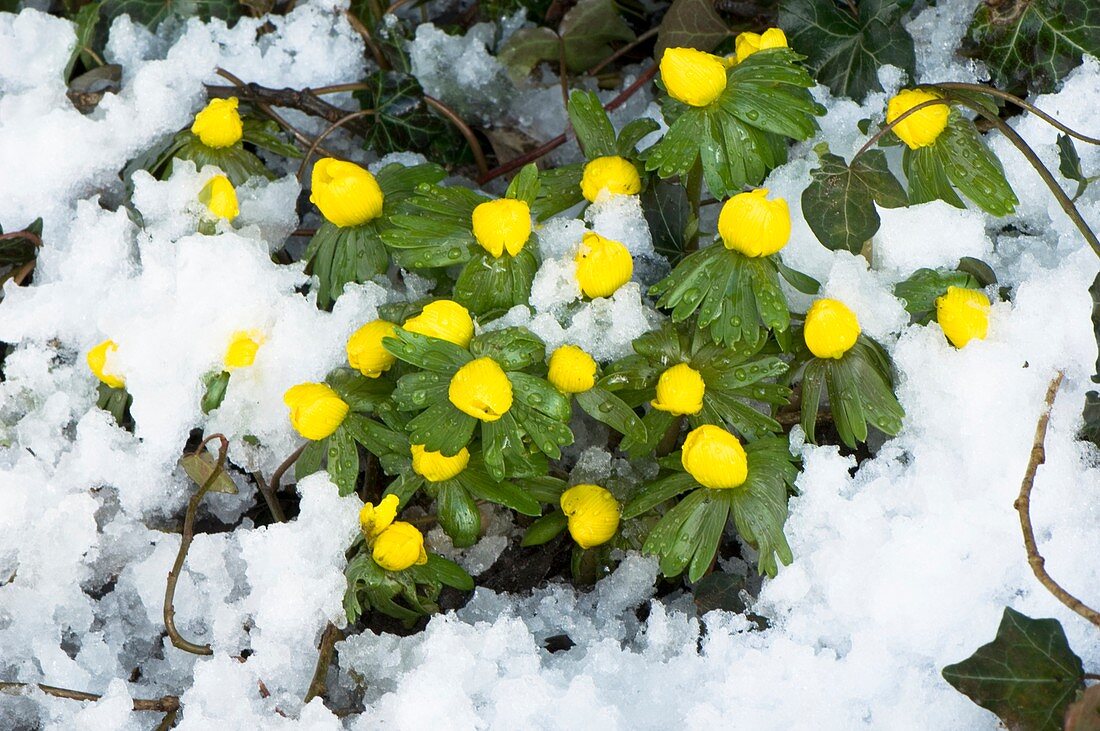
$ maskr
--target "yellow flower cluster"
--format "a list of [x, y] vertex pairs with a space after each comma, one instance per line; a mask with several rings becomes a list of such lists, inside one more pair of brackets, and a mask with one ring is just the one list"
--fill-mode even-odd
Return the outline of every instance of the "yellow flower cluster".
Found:
[[588, 298], [609, 297], [632, 278], [633, 270], [633, 260], [629, 251], [622, 243], [601, 236], [592, 232], [586, 232], [583, 236], [581, 245], [575, 257], [577, 281], [583, 294]]
[[414, 472], [431, 482], [439, 482], [451, 479], [466, 469], [470, 460], [470, 454], [467, 448], [463, 447], [457, 454], [449, 457], [438, 451], [427, 451], [423, 445], [411, 445], [410, 449], [412, 460], [412, 467]]
[[560, 506], [567, 519], [568, 530], [574, 541], [583, 549], [588, 549], [605, 543], [613, 537], [619, 526], [621, 509], [620, 504], [609, 491], [602, 487], [592, 484], [579, 484], [568, 489], [560, 496]]
[[472, 232], [478, 244], [495, 257], [500, 257], [505, 251], [512, 256], [516, 256], [524, 247], [532, 232], [531, 212], [527, 203], [517, 199], [504, 198], [482, 203], [476, 206], [472, 214]]
[[[945, 104], [934, 104], [918, 110], [899, 122], [893, 129], [894, 134], [898, 137], [911, 149], [916, 149], [933, 144], [946, 127], [949, 117], [949, 107]], [[901, 90], [887, 104], [886, 123], [892, 123], [908, 111], [921, 104], [943, 98], [939, 94], [921, 89]]]
[[254, 362], [257, 353], [263, 341], [263, 336], [255, 331], [237, 331], [232, 337], [223, 359], [224, 370], [231, 371], [251, 366]]
[[383, 209], [384, 195], [375, 177], [368, 171], [355, 163], [342, 161], [331, 158], [323, 158], [315, 163], [312, 174], [310, 201], [316, 205], [326, 220], [338, 227], [352, 227], [364, 224], [380, 216]]
[[241, 140], [243, 133], [243, 124], [238, 111], [239, 99], [233, 97], [226, 99], [212, 99], [203, 110], [196, 114], [190, 131], [198, 137], [203, 144], [212, 148], [223, 148], [232, 146]]
[[582, 195], [590, 202], [595, 202], [601, 193], [605, 191], [611, 195], [635, 195], [641, 191], [641, 180], [637, 168], [627, 159], [617, 156], [602, 156], [587, 162], [583, 169], [581, 184]]
[[403, 326], [406, 331], [447, 341], [464, 348], [468, 346], [474, 334], [474, 322], [467, 308], [451, 300], [438, 300], [425, 305], [420, 314], [408, 319]]
[[399, 500], [395, 494], [384, 496], [377, 507], [369, 502], [364, 505], [359, 514], [360, 527], [370, 547], [374, 561], [386, 571], [402, 571], [414, 565], [424, 565], [427, 561], [427, 554], [424, 547], [424, 539], [422, 533], [412, 524], [401, 521], [395, 521]]
[[693, 430], [687, 435], [682, 449], [681, 460], [684, 469], [700, 484], [711, 489], [728, 489], [738, 487], [744, 483], [748, 476], [748, 465], [745, 451], [737, 437], [723, 428], [712, 425], [703, 425]]
[[972, 339], [985, 339], [988, 331], [991, 304], [987, 296], [979, 290], [950, 286], [945, 294], [936, 299], [936, 317], [946, 337], [957, 348], [964, 348]]
[[680, 363], [664, 371], [659, 378], [656, 390], [656, 398], [650, 403], [653, 408], [679, 416], [695, 414], [702, 410], [705, 390], [705, 383], [700, 373], [686, 363]]
[[199, 193], [199, 201], [204, 204], [211, 215], [215, 218], [223, 218], [230, 222], [239, 215], [239, 207], [236, 192], [230, 180], [224, 175], [217, 175], [210, 179]]
[[844, 303], [834, 299], [823, 298], [814, 302], [806, 315], [803, 332], [805, 343], [813, 355], [819, 358], [839, 359], [855, 344], [861, 332], [857, 317]]
[[760, 188], [735, 195], [722, 206], [718, 222], [718, 230], [726, 248], [739, 252], [749, 257], [760, 257], [774, 254], [783, 248], [790, 238], [791, 224], [789, 209], [786, 200], [781, 198], [767, 199], [768, 189]]
[[547, 380], [560, 391], [567, 394], [581, 393], [589, 390], [595, 386], [597, 371], [597, 365], [593, 357], [577, 346], [571, 345], [562, 345], [551, 354], [548, 365], [548, 371]]
[[118, 344], [109, 339], [101, 342], [91, 349], [86, 356], [87, 364], [94, 375], [103, 383], [111, 388], [124, 388], [126, 379], [108, 363], [113, 360], [113, 355], [118, 349]]
[[349, 412], [349, 406], [328, 384], [311, 382], [295, 385], [284, 393], [284, 403], [289, 407], [292, 426], [304, 438], [315, 441], [325, 439], [337, 430]]
[[659, 67], [662, 82], [671, 97], [689, 106], [698, 107], [707, 106], [716, 100], [727, 87], [727, 72], [726, 65], [720, 57], [691, 48], [666, 48], [662, 56]]
[[346, 350], [350, 366], [369, 378], [377, 378], [394, 364], [396, 358], [383, 347], [382, 340], [387, 337], [394, 337], [396, 330], [395, 324], [380, 318], [367, 323], [354, 332], [347, 341]]
[[774, 48], [784, 48], [788, 47], [787, 39], [783, 31], [778, 28], [771, 28], [760, 34], [749, 32], [744, 32], [738, 35], [735, 41], [736, 62], [740, 63], [750, 56], [759, 51]]
[[465, 364], [452, 377], [449, 386], [448, 396], [452, 404], [461, 411], [483, 422], [491, 422], [499, 420], [511, 407], [513, 402], [513, 389], [507, 375], [497, 362], [487, 357], [482, 357]]

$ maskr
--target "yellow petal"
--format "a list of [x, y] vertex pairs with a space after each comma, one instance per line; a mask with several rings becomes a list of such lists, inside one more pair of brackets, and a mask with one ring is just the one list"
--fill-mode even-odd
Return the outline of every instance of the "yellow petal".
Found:
[[687, 105], [697, 107], [707, 106], [716, 100], [726, 88], [727, 81], [726, 70], [723, 60], [714, 55], [691, 48], [667, 48], [662, 56], [660, 67], [661, 78], [666, 90], [671, 97]]
[[357, 164], [324, 157], [316, 162], [312, 171], [310, 201], [316, 205], [326, 220], [339, 227], [354, 227], [368, 222], [382, 215], [384, 198], [381, 188], [372, 174]]
[[861, 332], [857, 317], [844, 303], [834, 299], [820, 299], [815, 301], [806, 315], [803, 333], [806, 344], [815, 357], [839, 359], [855, 344]]
[[583, 170], [581, 185], [582, 195], [590, 202], [595, 202], [601, 192], [606, 191], [611, 195], [635, 195], [641, 191], [641, 181], [637, 168], [630, 161], [618, 156], [605, 156], [596, 158], [586, 163]]
[[605, 543], [614, 536], [619, 526], [621, 509], [620, 504], [608, 490], [593, 484], [581, 484], [570, 488], [561, 494], [560, 503], [563, 512], [567, 518], [568, 529], [573, 539], [581, 548], [586, 549]]
[[589, 298], [608, 297], [631, 279], [633, 272], [633, 261], [628, 249], [620, 242], [605, 238], [592, 232], [586, 232], [583, 237], [581, 246], [575, 257], [577, 281], [583, 294]]
[[232, 146], [241, 140], [243, 132], [243, 125], [238, 110], [238, 99], [234, 97], [226, 99], [212, 99], [207, 106], [196, 115], [190, 131], [200, 138], [201, 142], [208, 147], [215, 148], [223, 148]]
[[238, 199], [234, 187], [227, 177], [223, 175], [217, 175], [210, 179], [199, 193], [199, 199], [206, 207], [210, 214], [216, 218], [223, 218], [231, 222], [239, 213]]
[[531, 234], [532, 228], [530, 208], [525, 201], [507, 198], [480, 203], [472, 212], [472, 229], [474, 237], [481, 246], [495, 257], [500, 257], [504, 251], [513, 256], [517, 255], [523, 248]]
[[420, 314], [407, 320], [402, 327], [407, 331], [448, 341], [464, 348], [468, 346], [474, 334], [474, 324], [468, 310], [460, 304], [450, 300], [439, 300], [425, 305]]
[[[949, 107], [945, 104], [936, 104], [924, 108], [903, 119], [891, 130], [911, 149], [916, 149], [933, 144], [946, 127], [949, 117]], [[921, 89], [901, 90], [890, 100], [887, 107], [886, 122], [891, 123], [913, 107], [926, 102], [941, 98], [939, 94]]]
[[790, 239], [791, 225], [788, 203], [780, 197], [772, 200], [767, 199], [768, 189], [760, 188], [752, 191], [734, 195], [723, 206], [719, 216], [718, 230], [726, 248], [737, 251], [749, 257], [757, 257], [771, 255], [782, 249]]
[[656, 399], [650, 403], [653, 408], [676, 415], [688, 415], [695, 414], [702, 410], [705, 391], [705, 383], [699, 372], [685, 363], [680, 363], [664, 371], [659, 378], [656, 390]]
[[426, 562], [423, 536], [417, 528], [409, 523], [400, 521], [393, 523], [377, 535], [372, 546], [372, 557], [379, 566], [389, 571], [401, 571], [413, 565]]
[[315, 441], [322, 440], [333, 434], [343, 421], [349, 410], [348, 404], [341, 399], [332, 388], [322, 383], [303, 383], [293, 387], [284, 394], [284, 402], [290, 409], [290, 419], [293, 427], [304, 438]]
[[465, 470], [470, 460], [470, 454], [467, 448], [463, 447], [457, 454], [449, 457], [438, 451], [427, 451], [423, 445], [414, 444], [410, 447], [413, 471], [432, 482], [439, 482], [452, 479]]
[[548, 379], [558, 390], [568, 394], [580, 393], [589, 390], [596, 384], [597, 364], [591, 355], [574, 345], [563, 345], [555, 350], [550, 357], [548, 365]]
[[254, 363], [255, 357], [263, 340], [262, 335], [255, 331], [239, 331], [234, 333], [225, 354], [223, 362], [224, 368], [229, 371], [250, 366]]
[[690, 432], [684, 442], [681, 459], [683, 467], [700, 484], [711, 489], [728, 489], [738, 487], [744, 483], [748, 475], [747, 456], [739, 440], [731, 433], [717, 426], [711, 425], [703, 425]]
[[987, 335], [991, 305], [987, 296], [979, 290], [950, 286], [945, 294], [936, 299], [937, 320], [946, 336], [953, 345], [958, 348], [965, 347], [972, 339], [985, 339]]
[[396, 330], [395, 324], [379, 318], [365, 324], [349, 337], [346, 347], [349, 365], [367, 377], [376, 378], [392, 366], [396, 358], [383, 347], [382, 340], [387, 337], [393, 337]]
[[112, 369], [109, 361], [113, 360], [112, 355], [119, 347], [113, 340], [107, 339], [98, 344], [88, 352], [86, 359], [90, 370], [99, 380], [111, 388], [122, 388], [126, 385], [124, 378]]
[[736, 59], [738, 63], [743, 61], [750, 56], [760, 50], [760, 44], [761, 38], [760, 34], [753, 32], [743, 32], [738, 35], [735, 40], [735, 49]]
[[452, 378], [449, 387], [449, 400], [459, 410], [484, 422], [496, 421], [511, 408], [513, 400], [513, 392], [511, 383], [502, 368], [492, 358], [484, 357], [472, 361], [461, 367]]

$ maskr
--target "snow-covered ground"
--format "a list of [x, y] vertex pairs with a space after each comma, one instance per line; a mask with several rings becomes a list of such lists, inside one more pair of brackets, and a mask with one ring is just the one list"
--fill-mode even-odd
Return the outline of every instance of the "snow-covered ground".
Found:
[[[357, 497], [340, 498], [323, 473], [301, 483], [302, 514], [289, 524], [197, 535], [176, 593], [177, 623], [186, 635], [212, 643], [213, 657], [196, 657], [170, 645], [161, 618], [165, 577], [180, 543], [174, 526], [193, 487], [175, 463], [192, 427], [228, 435], [234, 463], [268, 474], [297, 445], [280, 397], [292, 383], [320, 378], [343, 360], [344, 339], [385, 301], [405, 296], [373, 283], [352, 288], [328, 314], [294, 291], [305, 279], [299, 266], [277, 266], [268, 256], [296, 225], [294, 175], [242, 190], [241, 219], [213, 236], [195, 235], [195, 196], [214, 171], [182, 167], [165, 183], [139, 174], [133, 198], [144, 220], [140, 229], [121, 209], [117, 170], [163, 135], [188, 125], [218, 67], [267, 86], [305, 87], [357, 80], [364, 70], [361, 40], [343, 17], [323, 2], [303, 3], [257, 42], [258, 21], [189, 23], [168, 41], [120, 18], [112, 28], [106, 56], [124, 68], [122, 89], [85, 117], [66, 98], [63, 71], [75, 38], [69, 23], [32, 10], [0, 16], [0, 223], [7, 232], [44, 217], [44, 242], [31, 287], [4, 286], [0, 339], [10, 344], [0, 402], [0, 681], [40, 683], [105, 694], [99, 703], [0, 695], [0, 728], [148, 729], [159, 716], [131, 710], [131, 699], [179, 694], [181, 729], [562, 728], [961, 729], [997, 728], [996, 719], [946, 684], [938, 671], [991, 639], [1004, 606], [1060, 620], [1088, 671], [1100, 670], [1100, 644], [1094, 629], [1047, 594], [1027, 567], [1014, 505], [1047, 384], [1057, 369], [1065, 371], [1032, 501], [1037, 535], [1052, 574], [1086, 600], [1100, 601], [1100, 454], [1073, 438], [1096, 357], [1087, 289], [1098, 262], [1023, 158], [1002, 138], [992, 142], [1022, 202], [1016, 215], [1003, 221], [937, 203], [883, 212], [871, 271], [863, 258], [824, 250], [802, 220], [797, 202], [816, 162], [816, 141], [848, 157], [863, 142], [856, 121], [881, 116], [886, 94], [872, 94], [863, 106], [817, 93], [829, 110], [818, 139], [799, 145], [766, 185], [792, 202], [794, 234], [782, 257], [857, 310], [866, 332], [887, 345], [901, 373], [899, 397], [908, 414], [903, 431], [860, 467], [833, 448], [793, 443], [806, 461], [786, 529], [796, 560], [766, 584], [751, 610], [769, 621], [763, 631], [743, 616], [714, 612], [697, 619], [686, 596], [652, 602], [656, 563], [633, 555], [589, 594], [555, 585], [518, 598], [479, 589], [464, 609], [432, 619], [425, 632], [409, 637], [359, 635], [342, 642], [329, 696], [341, 707], [365, 706], [365, 712], [340, 718], [317, 701], [301, 706], [325, 622], [342, 623], [343, 553], [356, 529]], [[477, 39], [450, 39], [424, 25], [412, 53], [416, 72], [431, 94], [456, 97], [461, 78], [471, 116], [499, 104], [533, 136], [549, 139], [565, 125], [555, 87], [501, 95], [506, 79]], [[988, 260], [1013, 298], [994, 305], [990, 336], [957, 352], [935, 326], [911, 326], [891, 286], [920, 266], [954, 265], [964, 254]], [[949, 0], [914, 18], [920, 81], [975, 80], [976, 69], [951, 54], [976, 2]], [[119, 343], [137, 427], [132, 436], [95, 407], [96, 389], [83, 354], [107, 336]], [[233, 331], [265, 332], [254, 369], [233, 378], [223, 407], [209, 417], [200, 413], [201, 377], [217, 364]], [[1100, 105], [1100, 62], [1088, 60], [1038, 106], [1095, 136]], [[632, 333], [609, 339], [618, 318], [644, 329], [647, 316], [636, 289], [627, 288], [617, 311], [591, 313], [589, 332], [613, 358]], [[593, 226], [618, 231], [636, 255], [653, 251], [635, 212], [590, 210]], [[1055, 131], [1031, 118], [1014, 124], [1056, 170]], [[552, 286], [563, 262], [548, 256], [536, 293], [547, 312], [570, 297]], [[251, 501], [243, 478], [242, 496], [214, 495], [206, 501], [213, 516], [233, 523]], [[1078, 204], [1093, 228], [1100, 228], [1100, 186], [1092, 185]], [[642, 93], [615, 117], [617, 122], [653, 109]], [[563, 633], [577, 645], [551, 654], [542, 641]], [[1100, 169], [1100, 150], [1080, 146], [1085, 170]], [[883, 69], [887, 92], [901, 84], [898, 72]], [[496, 535], [478, 558], [501, 550]]]

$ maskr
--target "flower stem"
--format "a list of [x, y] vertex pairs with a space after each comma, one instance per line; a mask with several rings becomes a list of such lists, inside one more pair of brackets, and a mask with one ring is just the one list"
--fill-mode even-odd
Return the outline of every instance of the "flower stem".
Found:
[[995, 88], [987, 87], [982, 85], [959, 82], [944, 82], [933, 85], [942, 89], [968, 91], [987, 94], [1007, 101], [1033, 114], [1059, 130], [1070, 136], [1089, 144], [1100, 145], [1100, 139], [1090, 137], [1076, 131], [1061, 122], [1056, 118], [1033, 105], [1014, 95]]
[[700, 234], [700, 217], [703, 174], [701, 158], [697, 158], [687, 177], [685, 184], [686, 193], [690, 208], [690, 215], [684, 231], [684, 245], [683, 249], [686, 254], [698, 250]]

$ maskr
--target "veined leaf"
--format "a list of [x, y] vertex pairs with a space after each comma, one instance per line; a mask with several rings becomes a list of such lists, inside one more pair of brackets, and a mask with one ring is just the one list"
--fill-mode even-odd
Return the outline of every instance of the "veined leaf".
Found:
[[674, 0], [662, 19], [654, 52], [655, 59], [659, 62], [665, 49], [679, 47], [693, 48], [707, 52], [714, 50], [720, 43], [731, 35], [729, 27], [717, 12], [713, 0]]

